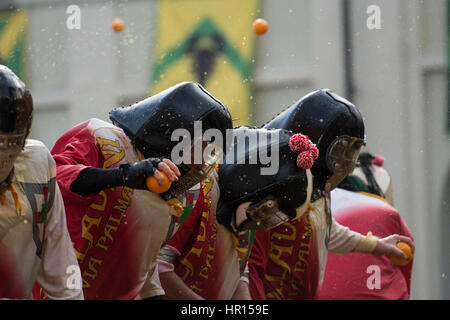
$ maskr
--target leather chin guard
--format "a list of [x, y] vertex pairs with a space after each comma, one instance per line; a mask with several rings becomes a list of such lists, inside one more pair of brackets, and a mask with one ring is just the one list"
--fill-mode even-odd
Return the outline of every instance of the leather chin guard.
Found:
[[276, 198], [270, 195], [257, 203], [250, 205], [246, 210], [247, 217], [248, 219], [239, 225], [237, 228], [238, 231], [245, 230], [267, 230], [277, 226], [284, 222], [289, 220], [289, 216], [281, 211], [278, 207], [278, 202]]

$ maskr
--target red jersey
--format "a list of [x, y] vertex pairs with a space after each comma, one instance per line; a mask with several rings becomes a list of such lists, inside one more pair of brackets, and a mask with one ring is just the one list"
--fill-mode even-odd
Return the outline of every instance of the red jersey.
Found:
[[275, 299], [284, 300], [291, 299], [295, 300], [316, 299], [323, 281], [328, 254], [328, 250], [345, 254], [355, 249], [363, 237], [361, 234], [339, 224], [331, 215], [330, 196], [326, 194], [314, 202], [305, 214], [297, 220], [287, 222], [275, 228], [265, 232], [258, 232], [249, 260], [250, 282], [250, 291], [254, 299]]
[[216, 299], [227, 300], [233, 296], [240, 279], [240, 264], [232, 233], [216, 220], [216, 209], [219, 196], [219, 188], [217, 182], [217, 174], [215, 170], [205, 181], [190, 190], [187, 194], [188, 205], [192, 205], [193, 209], [189, 217], [179, 229], [173, 237], [161, 251], [159, 266], [160, 272], [174, 271], [192, 290], [204, 298], [210, 300]]
[[85, 299], [134, 299], [139, 293], [142, 298], [165, 293], [160, 286], [156, 265], [156, 256], [166, 236], [170, 223], [169, 205], [159, 196], [146, 190], [136, 190], [123, 186], [103, 190], [96, 194], [81, 196], [72, 192], [69, 187], [81, 171], [87, 168], [114, 168], [124, 163], [133, 163], [139, 161], [139, 155], [122, 129], [98, 119], [91, 119], [76, 126], [64, 134], [56, 143], [52, 151], [57, 167], [57, 179], [63, 195], [69, 231], [81, 270]]
[[249, 260], [250, 291], [253, 299], [261, 300], [268, 299], [286, 300], [291, 299], [309, 299], [315, 295], [319, 284], [320, 276], [320, 270], [316, 234], [313, 230], [309, 211], [299, 219], [287, 222], [269, 231], [257, 231], [255, 240]]
[[[323, 285], [319, 295], [319, 299], [390, 299], [394, 300], [403, 299], [409, 299], [412, 263], [402, 267], [394, 266], [386, 255], [381, 257], [360, 253], [350, 253], [345, 256], [329, 253]], [[370, 231], [375, 235], [382, 238], [395, 233], [412, 238], [410, 231], [400, 216], [397, 210], [384, 201], [365, 194], [336, 189], [332, 192], [331, 199], [333, 216], [339, 222], [360, 233], [365, 234]], [[379, 285], [375, 285], [375, 281], [376, 271], [379, 275]]]

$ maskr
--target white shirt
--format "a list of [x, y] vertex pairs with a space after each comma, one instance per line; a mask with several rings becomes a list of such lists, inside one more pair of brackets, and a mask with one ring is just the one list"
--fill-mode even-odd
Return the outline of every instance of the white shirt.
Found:
[[[56, 172], [55, 163], [47, 148], [39, 141], [28, 139], [23, 151], [16, 160], [14, 166], [14, 178], [10, 188], [16, 191], [19, 204], [15, 201], [12, 191], [8, 188], [3, 192], [4, 198], [4, 203], [0, 205], [0, 293], [2, 298], [33, 299], [32, 290], [36, 280], [42, 288], [46, 296], [50, 299], [83, 299], [82, 285], [78, 264], [67, 229], [64, 206], [60, 191], [55, 179]], [[46, 219], [38, 220], [40, 214], [45, 213], [48, 204], [48, 211]]]

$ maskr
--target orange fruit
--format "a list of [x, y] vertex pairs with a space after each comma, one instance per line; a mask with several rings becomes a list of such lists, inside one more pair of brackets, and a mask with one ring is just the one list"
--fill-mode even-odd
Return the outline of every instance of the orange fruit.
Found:
[[122, 20], [118, 18], [116, 19], [112, 22], [112, 27], [115, 32], [121, 32], [124, 28], [124, 24], [123, 20]]
[[157, 180], [154, 176], [151, 176], [147, 177], [146, 181], [146, 185], [149, 190], [155, 193], [162, 193], [168, 191], [172, 184], [165, 173], [161, 171], [160, 171], [164, 178], [164, 182], [163, 185], [160, 185]]
[[258, 35], [262, 35], [266, 33], [268, 29], [268, 25], [267, 21], [261, 18], [257, 18], [253, 23], [253, 31]]
[[407, 259], [406, 260], [398, 258], [392, 255], [389, 255], [389, 257], [391, 261], [394, 265], [403, 266], [404, 266], [411, 262], [412, 258], [412, 250], [410, 246], [405, 242], [399, 241], [396, 246], [400, 249], [407, 255]]

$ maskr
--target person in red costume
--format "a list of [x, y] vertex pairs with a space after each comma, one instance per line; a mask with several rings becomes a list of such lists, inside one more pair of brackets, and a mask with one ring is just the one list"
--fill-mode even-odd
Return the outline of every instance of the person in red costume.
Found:
[[[251, 299], [248, 284], [248, 271], [246, 261], [251, 248], [253, 236], [256, 229], [273, 227], [289, 219], [295, 218], [306, 209], [311, 195], [312, 181], [310, 174], [305, 170], [303, 161], [312, 162], [314, 158], [301, 156], [289, 148], [289, 142], [293, 134], [283, 130], [271, 130], [241, 127], [233, 129], [233, 134], [237, 141], [244, 141], [246, 137], [255, 137], [254, 143], [247, 146], [236, 143], [233, 149], [226, 154], [238, 154], [235, 160], [225, 160], [218, 170], [214, 172], [198, 186], [188, 191], [186, 207], [191, 206], [192, 213], [170, 241], [162, 248], [158, 263], [161, 282], [168, 299], [219, 299], [223, 300], [234, 299]], [[276, 147], [279, 154], [279, 168], [274, 174], [262, 175], [267, 163], [258, 162], [253, 164], [248, 160], [254, 158]], [[270, 135], [270, 144], [265, 138]]]
[[[66, 132], [56, 143], [52, 151], [57, 167], [57, 178], [63, 194], [69, 231], [81, 270], [85, 299], [113, 299], [160, 298], [165, 293], [160, 284], [156, 264], [157, 254], [169, 235], [174, 216], [179, 216], [180, 199], [185, 191], [202, 180], [209, 166], [201, 164], [187, 164], [178, 167], [171, 161], [172, 151], [180, 142], [171, 139], [176, 129], [183, 129], [186, 135], [194, 136], [194, 121], [202, 121], [203, 130], [214, 129], [223, 133], [232, 127], [231, 117], [226, 107], [197, 83], [183, 82], [128, 107], [114, 109], [110, 113], [111, 123], [96, 119], [85, 121]], [[167, 193], [158, 194], [148, 191], [145, 181], [147, 177], [152, 175], [159, 180], [162, 176], [160, 171], [164, 171], [173, 184]]]
[[410, 238], [396, 234], [380, 238], [369, 232], [365, 235], [351, 230], [337, 222], [331, 214], [330, 192], [354, 169], [361, 147], [365, 144], [364, 123], [361, 114], [351, 102], [327, 89], [320, 89], [306, 95], [265, 125], [264, 128], [277, 128], [289, 130], [295, 133], [306, 135], [319, 149], [319, 156], [310, 169], [313, 177], [313, 189], [309, 208], [299, 219], [286, 222], [266, 232], [258, 231], [249, 260], [250, 288], [253, 299], [316, 299], [322, 284], [327, 259], [328, 251], [344, 255], [353, 252], [370, 253], [374, 255], [385, 255], [392, 254], [400, 258], [406, 257], [402, 251], [395, 246], [398, 241], [405, 241], [412, 245]]
[[[393, 206], [392, 185], [390, 176], [383, 166], [384, 160], [382, 156], [374, 156], [369, 153], [360, 153], [358, 165], [353, 172], [331, 193], [333, 217], [340, 223], [360, 233], [366, 233], [370, 231], [380, 237], [385, 237], [395, 233], [412, 239], [411, 231]], [[410, 286], [413, 260], [404, 266], [394, 266], [387, 256], [376, 256], [358, 253], [350, 253], [344, 256], [329, 252], [324, 280], [318, 299], [377, 300], [387, 299], [392, 300], [407, 300], [410, 296]]]

